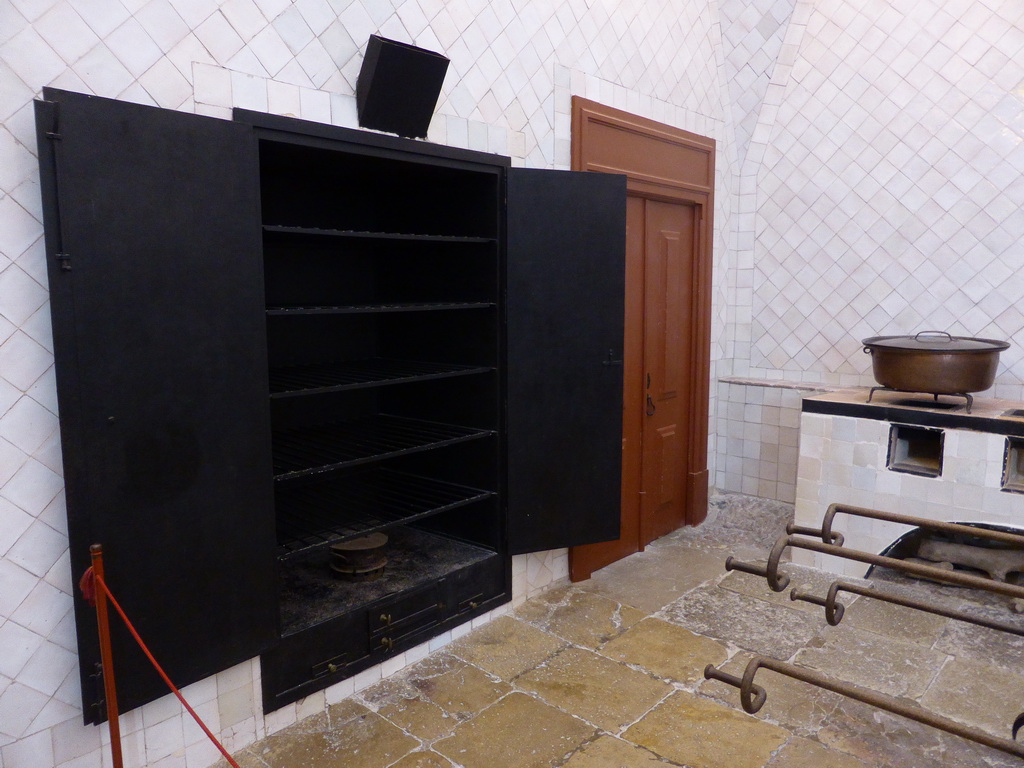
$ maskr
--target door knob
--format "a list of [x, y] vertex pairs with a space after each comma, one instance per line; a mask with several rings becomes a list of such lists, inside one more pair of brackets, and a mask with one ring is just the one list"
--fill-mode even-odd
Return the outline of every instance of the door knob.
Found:
[[647, 395], [646, 402], [647, 400], [646, 415], [651, 416], [655, 414], [656, 408], [654, 403], [650, 395]]

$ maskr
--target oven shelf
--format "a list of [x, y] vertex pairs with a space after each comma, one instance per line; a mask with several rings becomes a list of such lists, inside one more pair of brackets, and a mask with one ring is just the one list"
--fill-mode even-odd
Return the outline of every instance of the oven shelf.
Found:
[[405, 524], [492, 497], [496, 493], [386, 469], [373, 469], [347, 475], [327, 482], [279, 491], [277, 502], [278, 515], [277, 522], [278, 554], [279, 560], [286, 560], [335, 543], [401, 524]]
[[272, 398], [283, 398], [370, 387], [398, 383], [405, 383], [489, 372], [494, 367], [431, 362], [398, 360], [382, 358], [276, 368], [270, 370], [270, 390]]
[[280, 430], [273, 433], [273, 459], [275, 480], [281, 481], [454, 444], [483, 438], [496, 434], [492, 430], [446, 424], [386, 415], [381, 415], [357, 420], [339, 422], [308, 428]]
[[393, 303], [362, 305], [320, 306], [273, 306], [267, 307], [266, 314], [270, 316], [332, 315], [337, 314], [371, 314], [405, 312], [439, 311], [489, 308], [496, 305], [492, 302], [431, 302], [427, 303]]
[[476, 244], [497, 242], [496, 238], [472, 236], [418, 234], [329, 229], [293, 226], [273, 225], [264, 225], [263, 230], [266, 235], [303, 237], [330, 238], [415, 241], [441, 243], [463, 243]]

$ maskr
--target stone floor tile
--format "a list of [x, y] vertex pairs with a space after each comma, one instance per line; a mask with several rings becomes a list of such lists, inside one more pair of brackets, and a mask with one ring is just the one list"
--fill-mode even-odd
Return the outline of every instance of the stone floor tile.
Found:
[[968, 725], [976, 727], [1001, 738], [1010, 738], [1014, 719], [1024, 711], [1024, 677], [999, 668], [969, 660], [954, 659], [944, 666], [921, 700], [923, 706], [945, 716]]
[[345, 699], [328, 707], [326, 713], [304, 719], [292, 727], [297, 728], [307, 724], [314, 728], [321, 728], [318, 721], [319, 717], [327, 717], [326, 727], [336, 727], [341, 724], [351, 721], [366, 714], [368, 710], [363, 704], [354, 699]]
[[831, 750], [814, 741], [799, 737], [790, 740], [767, 764], [765, 768], [871, 768], [866, 763], [853, 756]]
[[[844, 700], [839, 695], [769, 670], [762, 669], [756, 675], [755, 682], [766, 690], [767, 696], [764, 706], [757, 714], [759, 718], [778, 723], [797, 735], [812, 736], [818, 732]], [[741, 708], [739, 689], [719, 681], [707, 680], [699, 686], [699, 692], [737, 709]], [[723, 671], [741, 678], [752, 655], [742, 652], [718, 667]]]
[[431, 751], [416, 751], [407, 755], [389, 768], [452, 768], [452, 763], [448, 760], [435, 752]]
[[504, 615], [489, 623], [472, 633], [448, 646], [449, 652], [509, 682], [527, 670], [534, 668], [566, 645], [563, 641], [524, 622]]
[[724, 555], [719, 552], [713, 553], [696, 548], [653, 547], [610, 565], [594, 573], [591, 579], [577, 584], [580, 588], [590, 591], [650, 613], [656, 612], [704, 582], [719, 577], [724, 571]]
[[563, 651], [538, 668], [527, 672], [516, 680], [517, 685], [536, 694], [550, 704], [586, 720], [607, 731], [614, 732], [633, 722], [672, 692], [672, 686], [585, 649], [570, 648]]
[[451, 734], [459, 721], [434, 703], [404, 692], [379, 700], [377, 713], [404, 730], [417, 737], [429, 741]]
[[837, 751], [853, 755], [874, 768], [990, 768], [1020, 768], [1020, 759], [917, 722], [849, 699], [844, 699], [817, 735], [817, 740], [825, 746]]
[[823, 623], [820, 619], [800, 610], [744, 595], [713, 585], [707, 585], [694, 590], [670, 605], [661, 613], [661, 617], [699, 634], [727, 641], [747, 650], [780, 659], [788, 659], [818, 634]]
[[605, 735], [583, 746], [564, 764], [563, 768], [660, 768], [674, 765], [665, 761], [643, 748], [610, 736]]
[[826, 627], [820, 636], [815, 638], [795, 655], [794, 662], [834, 678], [893, 696], [916, 698], [922, 695], [948, 658], [945, 654], [911, 643], [848, 627]]
[[429, 741], [451, 734], [458, 722], [484, 708], [511, 690], [510, 686], [451, 654], [441, 653], [429, 657], [393, 677], [382, 681], [360, 692], [359, 697], [382, 716], [416, 736]]
[[469, 665], [465, 665], [431, 677], [415, 677], [410, 682], [420, 692], [423, 697], [458, 719], [464, 719], [480, 711], [511, 691], [511, 687], [506, 683], [489, 675], [476, 667]]
[[624, 739], [646, 748], [670, 761], [695, 768], [762, 768], [772, 755], [790, 736], [786, 730], [717, 703], [683, 692], [678, 692], [670, 697], [623, 734]]
[[708, 519], [700, 526], [679, 529], [660, 540], [666, 544], [684, 541], [725, 548], [738, 557], [746, 557], [740, 550], [767, 553], [779, 537], [785, 533], [786, 524], [794, 519], [793, 505], [757, 497], [726, 493], [713, 496], [709, 501]]
[[729, 655], [725, 646], [715, 640], [697, 635], [677, 625], [655, 618], [646, 618], [603, 646], [599, 652], [615, 660], [640, 667], [662, 678], [682, 683], [692, 683], [703, 679], [703, 669], [708, 664], [718, 665], [725, 661]]
[[617, 636], [644, 617], [646, 613], [597, 594], [570, 587], [553, 590], [523, 604], [516, 612], [516, 617], [579, 646], [595, 649], [605, 642]]
[[[1024, 637], [959, 621], [949, 621], [941, 635], [934, 645], [935, 649], [961, 658], [979, 661], [1012, 672], [1024, 671]], [[1020, 620], [1015, 616], [1010, 617], [1008, 611], [1004, 614], [985, 612], [989, 618]]]
[[841, 625], [864, 630], [928, 647], [932, 647], [949, 623], [949, 619], [926, 612], [904, 607], [862, 596], [850, 602], [853, 596], [846, 593], [839, 593], [838, 601], [847, 605]]
[[315, 730], [304, 721], [267, 738], [258, 745], [250, 748], [250, 752], [258, 757], [270, 768], [378, 768], [392, 763], [420, 746], [418, 741], [373, 712], [365, 711], [363, 715], [327, 726], [326, 718], [322, 720], [323, 726]]
[[435, 704], [425, 700], [403, 674], [385, 679], [361, 691], [358, 696], [372, 710], [404, 730], [421, 739], [432, 740], [451, 733], [457, 721]]
[[596, 730], [582, 721], [524, 693], [512, 693], [490, 707], [476, 717], [460, 725], [453, 736], [434, 743], [433, 749], [464, 768], [548, 768], [559, 763], [582, 744], [596, 736]]

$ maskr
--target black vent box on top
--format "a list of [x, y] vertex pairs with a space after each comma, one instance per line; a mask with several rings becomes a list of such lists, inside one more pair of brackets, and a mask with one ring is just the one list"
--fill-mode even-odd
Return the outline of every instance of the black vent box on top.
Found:
[[371, 34], [357, 83], [356, 94], [359, 125], [363, 127], [394, 133], [408, 138], [425, 138], [450, 60], [441, 54]]

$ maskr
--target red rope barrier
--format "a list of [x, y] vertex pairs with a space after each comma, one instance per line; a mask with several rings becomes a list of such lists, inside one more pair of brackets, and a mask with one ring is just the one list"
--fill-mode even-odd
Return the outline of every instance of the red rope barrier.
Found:
[[159, 664], [140, 636], [120, 605], [110, 591], [103, 578], [96, 574], [90, 566], [81, 582], [91, 582], [102, 590], [121, 618], [129, 632], [160, 676], [188, 712], [233, 768], [241, 768], [238, 764], [225, 749], [186, 700]]

